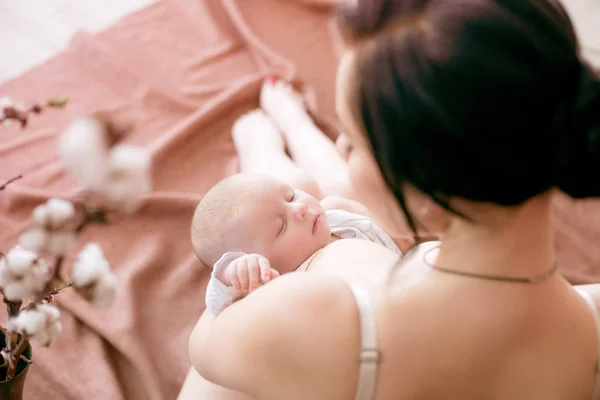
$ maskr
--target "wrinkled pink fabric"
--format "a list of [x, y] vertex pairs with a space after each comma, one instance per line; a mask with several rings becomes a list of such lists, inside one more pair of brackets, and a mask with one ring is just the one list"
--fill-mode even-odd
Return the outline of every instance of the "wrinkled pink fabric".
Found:
[[34, 361], [27, 380], [26, 399], [175, 399], [188, 369], [187, 342], [192, 328], [204, 308], [204, 293], [209, 273], [195, 258], [189, 239], [190, 221], [197, 200], [217, 181], [239, 170], [229, 132], [233, 121], [243, 113], [258, 106], [258, 92], [264, 77], [273, 73], [286, 79], [300, 78], [314, 87], [322, 110], [332, 116], [335, 62], [328, 36], [328, 10], [279, 0], [228, 1], [214, 0], [206, 1], [164, 0], [126, 17], [100, 35], [78, 34], [64, 53], [0, 87], [0, 93], [29, 104], [62, 94], [72, 98], [65, 110], [49, 109], [31, 118], [29, 127], [22, 132], [16, 125], [0, 128], [0, 179], [22, 173], [27, 176], [0, 194], [0, 237], [4, 252], [14, 244], [34, 206], [52, 196], [69, 196], [78, 188], [74, 180], [65, 173], [56, 152], [56, 136], [71, 118], [101, 109], [114, 109], [136, 122], [136, 128], [125, 142], [146, 146], [152, 153], [155, 190], [137, 215], [114, 226], [90, 228], [78, 242], [99, 241], [120, 280], [122, 289], [114, 307], [107, 310], [94, 309], [74, 293], [66, 292], [58, 296], [65, 330], [49, 349], [34, 347]]
[[[329, 9], [314, 6], [314, 1], [294, 2], [279, 0], [208, 0], [204, 1], [164, 0], [128, 16], [101, 34], [78, 34], [65, 52], [0, 87], [0, 93], [28, 103], [62, 95], [72, 98], [64, 110], [46, 110], [42, 115], [32, 117], [28, 128], [22, 132], [17, 126], [0, 127], [0, 179], [22, 173], [27, 176], [0, 194], [0, 237], [4, 252], [14, 244], [34, 206], [52, 196], [70, 196], [78, 186], [65, 172], [57, 155], [55, 138], [71, 118], [100, 109], [118, 110], [136, 122], [136, 128], [125, 142], [146, 146], [152, 153], [155, 190], [137, 215], [114, 226], [93, 227], [85, 232], [79, 243], [91, 240], [100, 242], [122, 285], [115, 307], [98, 311], [70, 291], [59, 296], [64, 331], [50, 348], [34, 347], [34, 361], [27, 380], [26, 399], [175, 399], [188, 369], [187, 342], [191, 330], [204, 308], [204, 291], [210, 272], [195, 259], [189, 240], [190, 219], [197, 201], [215, 182], [239, 170], [229, 132], [233, 121], [243, 113], [258, 106], [258, 94], [262, 78], [271, 74], [304, 81], [315, 90], [320, 116], [332, 117], [336, 61], [329, 30]], [[591, 282], [599, 277], [600, 210], [597, 202], [575, 202], [561, 198], [556, 202], [557, 244], [563, 272], [576, 282]]]

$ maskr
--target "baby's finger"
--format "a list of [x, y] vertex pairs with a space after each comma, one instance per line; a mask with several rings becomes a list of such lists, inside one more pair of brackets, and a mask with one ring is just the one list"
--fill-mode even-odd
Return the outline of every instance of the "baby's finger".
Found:
[[239, 291], [246, 292], [248, 291], [249, 278], [248, 275], [248, 269], [247, 260], [244, 260], [239, 263], [237, 267], [237, 276], [239, 280], [240, 287]]
[[239, 280], [237, 271], [238, 263], [236, 260], [229, 265], [227, 269], [226, 274], [229, 280], [236, 291], [241, 291], [240, 281]]
[[271, 280], [276, 278], [280, 276], [280, 274], [277, 270], [273, 269], [270, 269], [270, 276]]
[[261, 277], [261, 281], [264, 283], [268, 282], [272, 278], [270, 265], [269, 261], [265, 258], [263, 257], [259, 257], [258, 262], [259, 267], [260, 269]]
[[258, 257], [254, 256], [248, 258], [247, 262], [248, 264], [249, 286], [250, 292], [258, 288], [259, 282], [260, 271]]

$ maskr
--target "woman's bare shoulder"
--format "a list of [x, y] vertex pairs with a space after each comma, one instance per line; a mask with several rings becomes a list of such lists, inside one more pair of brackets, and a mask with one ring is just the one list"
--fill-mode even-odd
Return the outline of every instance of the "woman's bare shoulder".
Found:
[[430, 242], [424, 243], [407, 255], [403, 256], [380, 245], [369, 241], [357, 239], [342, 239], [334, 242], [322, 249], [302, 266], [312, 273], [330, 273], [342, 278], [349, 282], [359, 284], [367, 289], [372, 289], [377, 286], [386, 283], [391, 279], [403, 286], [403, 281], [413, 281], [422, 276], [427, 269], [423, 261], [424, 256], [438, 246], [438, 242]]
[[372, 271], [376, 270], [381, 273], [399, 260], [400, 255], [378, 244], [366, 240], [356, 239], [341, 239], [333, 242], [321, 250], [308, 260], [309, 265], [307, 269], [312, 272], [330, 272], [343, 277], [351, 275], [367, 269]]

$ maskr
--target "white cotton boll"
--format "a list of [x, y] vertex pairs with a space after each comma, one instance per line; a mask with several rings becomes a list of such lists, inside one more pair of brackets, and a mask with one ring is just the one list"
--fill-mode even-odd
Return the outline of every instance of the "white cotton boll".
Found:
[[5, 255], [6, 264], [11, 273], [17, 275], [21, 275], [27, 272], [33, 265], [38, 256], [35, 252], [18, 247], [14, 247]]
[[[5, 115], [4, 109], [8, 107], [14, 107], [14, 103], [12, 99], [8, 97], [0, 97], [0, 119], [4, 119]], [[3, 124], [6, 125], [10, 124], [10, 119], [6, 120], [5, 120]]]
[[46, 203], [36, 206], [32, 213], [32, 219], [35, 225], [42, 227], [47, 227], [51, 229], [59, 228], [63, 225], [71, 221], [75, 215], [75, 209], [72, 203], [66, 200], [58, 198], [51, 198]]
[[49, 338], [49, 340], [48, 344], [56, 339], [56, 338], [62, 331], [62, 327], [63, 329], [61, 322], [57, 320], [47, 327], [46, 332]]
[[32, 250], [37, 252], [46, 251], [53, 255], [63, 255], [71, 249], [75, 240], [75, 232], [65, 231], [65, 228], [70, 228], [69, 224], [75, 216], [75, 209], [72, 203], [66, 200], [58, 198], [51, 198], [44, 204], [37, 206], [33, 211], [32, 216], [33, 226], [23, 233], [19, 239], [21, 246], [27, 249]]
[[24, 248], [31, 251], [38, 252], [42, 251], [45, 247], [49, 236], [46, 230], [41, 228], [31, 228], [26, 231], [20, 235], [19, 240], [19, 245]]
[[58, 335], [62, 331], [62, 326], [60, 322], [60, 311], [54, 306], [46, 304], [41, 304], [30, 310], [22, 310], [16, 317], [10, 318], [6, 327], [10, 330], [17, 331], [28, 336], [33, 340], [42, 345], [49, 345]]
[[44, 329], [46, 319], [43, 313], [36, 309], [28, 310], [22, 311], [19, 315], [21, 318], [21, 327], [20, 332], [25, 334], [32, 335]]
[[60, 312], [57, 307], [47, 304], [41, 304], [36, 306], [36, 310], [37, 309], [42, 312], [47, 320], [48, 323], [53, 323], [59, 320], [60, 316]]
[[109, 153], [108, 162], [109, 171], [113, 173], [124, 174], [143, 174], [150, 170], [150, 156], [147, 150], [137, 146], [123, 144], [114, 147]]
[[45, 203], [35, 207], [32, 213], [32, 219], [35, 224], [39, 226], [44, 226], [48, 224], [49, 222], [49, 214], [47, 206], [47, 204]]
[[133, 213], [138, 209], [142, 201], [141, 196], [145, 195], [151, 192], [152, 186], [149, 177], [145, 176], [140, 176], [128, 175], [128, 176], [115, 180], [109, 180], [105, 188], [104, 193], [105, 197], [109, 200], [112, 206], [125, 213]]
[[72, 122], [64, 131], [59, 140], [59, 153], [65, 164], [68, 171], [72, 174], [86, 187], [93, 190], [100, 190], [103, 184], [105, 177], [108, 146], [108, 138], [104, 127], [96, 120], [92, 118], [82, 118]]
[[104, 254], [101, 247], [98, 243], [89, 243], [80, 251], [79, 256], [80, 257], [87, 259], [103, 260], [105, 259]]
[[19, 301], [25, 299], [29, 295], [28, 291], [24, 284], [20, 281], [15, 280], [5, 283], [2, 288], [5, 298], [10, 301]]
[[60, 316], [60, 311], [55, 306], [47, 304], [36, 305], [36, 309], [40, 311], [44, 318], [44, 327], [33, 336], [33, 339], [42, 345], [48, 346], [58, 335], [62, 330], [62, 325], [59, 320]]
[[47, 273], [40, 272], [33, 272], [25, 275], [18, 279], [14, 279], [5, 283], [2, 288], [3, 288], [4, 296], [9, 300], [14, 301], [23, 300], [32, 296], [41, 291], [51, 276]]
[[4, 108], [14, 106], [14, 104], [13, 100], [9, 97], [3, 96], [5, 97], [0, 97], [0, 108]]
[[74, 263], [71, 278], [75, 286], [79, 291], [81, 295], [92, 302], [97, 306], [104, 307], [110, 306], [113, 302], [116, 296], [118, 282], [116, 276], [110, 272], [110, 266], [104, 257], [101, 247], [95, 243], [90, 243], [81, 251]]
[[33, 295], [42, 289], [50, 277], [50, 270], [47, 264], [42, 260], [37, 258], [37, 254], [17, 247], [11, 250], [0, 262], [0, 284], [7, 299], [13, 301], [22, 300]]
[[41, 291], [45, 286], [47, 282], [51, 279], [51, 269], [48, 263], [41, 261], [36, 264], [33, 269], [30, 275], [35, 283], [31, 285], [31, 288], [37, 292]]
[[56, 256], [63, 255], [71, 250], [75, 242], [76, 237], [74, 232], [48, 232], [48, 237], [45, 249], [51, 254]]
[[21, 278], [21, 282], [24, 288], [27, 293], [27, 296], [31, 296], [42, 291], [46, 284], [51, 278], [50, 269], [47, 263], [40, 260], [33, 267], [28, 273]]
[[151, 165], [149, 153], [144, 149], [135, 146], [127, 145], [119, 145], [110, 152], [108, 164], [107, 176], [107, 180], [104, 187], [103, 193], [110, 202], [112, 206], [123, 212], [128, 213], [134, 212], [141, 203], [140, 197], [149, 193], [152, 189], [150, 170]]
[[103, 275], [93, 288], [91, 295], [93, 304], [99, 307], [108, 307], [113, 304], [116, 297], [117, 292], [118, 280], [116, 276], [111, 273]]
[[72, 275], [72, 279], [74, 286], [81, 288], [85, 287], [96, 281], [101, 276], [99, 269], [96, 268], [88, 263], [76, 263], [73, 267]]
[[58, 227], [67, 223], [72, 220], [75, 214], [75, 210], [73, 204], [66, 200], [58, 198], [51, 198], [46, 204], [46, 208], [52, 227]]
[[8, 322], [7, 327], [9, 330], [14, 331], [31, 336], [44, 329], [46, 321], [45, 315], [35, 307], [34, 309], [20, 311], [16, 317], [11, 317]]
[[0, 287], [2, 287], [8, 282], [12, 279], [12, 275], [8, 269], [7, 265], [6, 264], [5, 258], [1, 258], [3, 259], [0, 259]]
[[81, 288], [93, 284], [102, 278], [106, 274], [110, 274], [110, 266], [108, 262], [104, 257], [101, 247], [96, 243], [89, 243], [79, 254], [73, 265], [72, 274], [71, 278], [75, 286]]

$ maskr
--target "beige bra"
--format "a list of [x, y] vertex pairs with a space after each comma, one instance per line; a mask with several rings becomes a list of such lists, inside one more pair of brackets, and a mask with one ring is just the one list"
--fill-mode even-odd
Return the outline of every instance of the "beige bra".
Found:
[[[368, 292], [360, 286], [349, 284], [356, 300], [359, 312], [361, 347], [358, 357], [359, 367], [358, 384], [355, 396], [355, 400], [373, 400], [375, 395], [378, 367], [381, 355], [377, 343], [377, 333], [374, 309]], [[590, 308], [595, 318], [598, 338], [598, 360], [600, 360], [600, 319], [596, 305], [590, 295], [586, 292], [576, 290], [586, 302]], [[594, 391], [591, 400], [600, 400], [600, 367], [597, 363], [596, 372], [596, 381]]]

